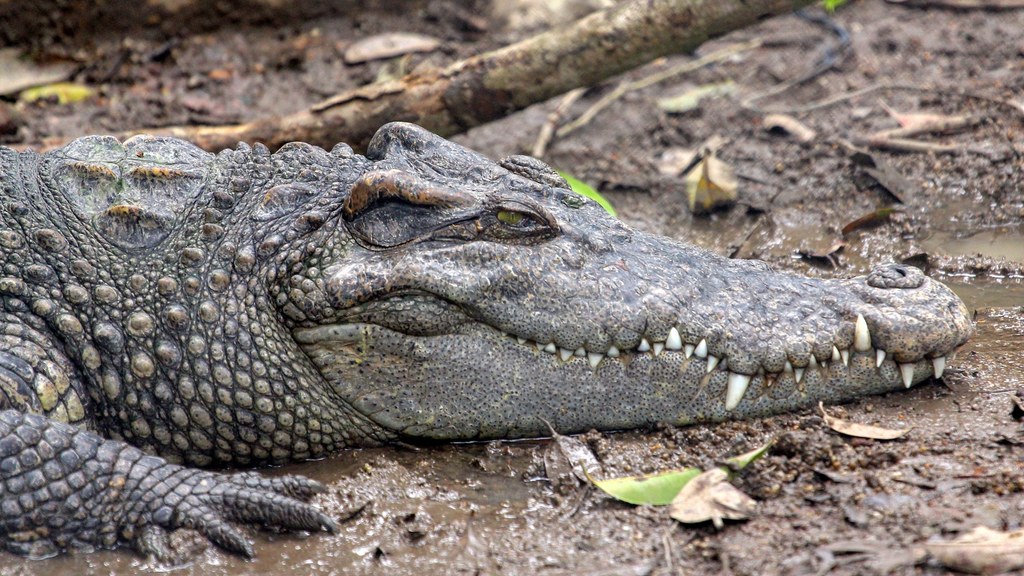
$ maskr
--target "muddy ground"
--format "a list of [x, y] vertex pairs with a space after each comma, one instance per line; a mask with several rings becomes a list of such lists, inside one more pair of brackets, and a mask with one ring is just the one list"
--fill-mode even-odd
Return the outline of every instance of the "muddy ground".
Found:
[[[943, 569], [917, 552], [929, 539], [950, 539], [978, 525], [1009, 531], [1024, 525], [1024, 423], [1011, 417], [1011, 396], [1024, 391], [1024, 10], [998, 12], [919, 9], [872, 0], [853, 2], [831, 17], [851, 35], [850, 49], [831, 71], [752, 105], [749, 99], [811, 69], [838, 37], [828, 29], [791, 15], [707, 43], [700, 55], [743, 40], [762, 39], [763, 47], [623, 98], [582, 129], [553, 143], [544, 159], [599, 187], [630, 225], [698, 243], [721, 254], [769, 260], [776, 268], [821, 276], [853, 276], [882, 261], [910, 261], [952, 285], [977, 312], [978, 334], [953, 360], [943, 381], [838, 407], [835, 412], [857, 422], [914, 428], [905, 438], [890, 442], [850, 439], [830, 432], [816, 414], [802, 413], [748, 422], [584, 436], [610, 476], [707, 465], [777, 438], [776, 447], [735, 482], [760, 503], [758, 516], [723, 527], [677, 525], [663, 509], [631, 507], [584, 488], [555, 490], [541, 465], [546, 441], [349, 451], [327, 460], [267, 472], [307, 474], [331, 486], [319, 505], [345, 520], [338, 536], [256, 534], [258, 558], [251, 562], [210, 549], [178, 574], [705, 574], [783, 574], [944, 573]], [[399, 11], [367, 8], [355, 14], [226, 26], [203, 22], [197, 35], [180, 28], [77, 39], [75, 45], [41, 40], [41, 53], [69, 55], [80, 66], [76, 79], [97, 89], [97, 95], [77, 104], [4, 104], [7, 144], [30, 145], [55, 135], [77, 135], [182, 123], [221, 123], [291, 112], [347, 87], [363, 84], [396, 67], [435, 66], [513, 41], [544, 26], [500, 17], [485, 3], [405, 2]], [[877, 163], [903, 178], [886, 188], [873, 178], [846, 145], [872, 132], [897, 126], [885, 107], [901, 112], [980, 116], [980, 124], [956, 134], [917, 138], [955, 147], [947, 152], [870, 151]], [[660, 173], [667, 150], [697, 148], [714, 134], [727, 138], [718, 155], [737, 168], [739, 204], [708, 216], [690, 215], [679, 176]], [[153, 568], [127, 551], [67, 556], [37, 563], [0, 555], [0, 574], [130, 574]], [[528, 151], [555, 103], [551, 101], [456, 138], [494, 157]], [[340, 56], [353, 39], [391, 31], [416, 31], [442, 39], [441, 49], [405, 60], [346, 66]], [[705, 84], [733, 80], [735, 91], [680, 115], [660, 111], [656, 100]], [[808, 144], [765, 130], [755, 106], [788, 112], [818, 133]], [[843, 234], [841, 229], [857, 217], [889, 205], [903, 208], [886, 220]], [[590, 91], [569, 113], [578, 115], [616, 82]], [[633, 72], [636, 79], [688, 58], [682, 55]], [[800, 109], [841, 94], [833, 103], [800, 113]]]

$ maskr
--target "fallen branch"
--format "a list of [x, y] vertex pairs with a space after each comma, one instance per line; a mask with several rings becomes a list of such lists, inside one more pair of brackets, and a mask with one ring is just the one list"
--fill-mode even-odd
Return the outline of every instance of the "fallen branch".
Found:
[[[380, 125], [393, 120], [413, 121], [441, 135], [454, 134], [579, 87], [589, 86], [667, 54], [692, 51], [705, 40], [809, 4], [814, 0], [766, 0], [758, 3], [739, 0], [635, 0], [611, 9], [596, 12], [566, 27], [557, 28], [504, 48], [454, 63], [443, 70], [413, 74], [397, 80], [365, 86], [338, 95], [312, 107], [284, 117], [261, 118], [244, 124], [220, 126], [179, 126], [150, 129], [145, 132], [188, 139], [209, 151], [229, 147], [240, 141], [260, 141], [273, 148], [296, 139], [327, 147], [342, 139], [361, 149]], [[126, 137], [137, 132], [133, 131], [118, 135]], [[47, 145], [62, 143], [48, 140]]]

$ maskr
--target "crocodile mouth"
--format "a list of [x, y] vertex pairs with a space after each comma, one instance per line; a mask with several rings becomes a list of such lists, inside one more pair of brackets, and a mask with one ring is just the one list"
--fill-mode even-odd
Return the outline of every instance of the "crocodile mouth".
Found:
[[296, 329], [293, 336], [343, 400], [382, 426], [405, 436], [444, 440], [543, 435], [549, 422], [561, 431], [572, 432], [593, 428], [624, 429], [664, 423], [681, 424], [760, 416], [811, 406], [818, 401], [836, 402], [910, 387], [943, 374], [954, 347], [932, 350], [917, 359], [905, 358], [874, 343], [868, 320], [858, 314], [848, 327], [841, 327], [828, 353], [802, 352], [787, 353], [777, 368], [761, 367], [751, 374], [732, 370], [727, 355], [712, 355], [707, 340], [687, 341], [681, 328], [672, 327], [665, 336], [643, 335], [635, 345], [594, 350], [584, 347], [568, 348], [510, 333], [477, 321], [460, 325], [454, 332], [422, 336], [372, 323], [343, 323]]

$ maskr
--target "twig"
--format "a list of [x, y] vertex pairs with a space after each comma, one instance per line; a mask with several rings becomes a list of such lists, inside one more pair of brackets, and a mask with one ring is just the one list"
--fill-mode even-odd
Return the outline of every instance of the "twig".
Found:
[[547, 148], [555, 134], [555, 130], [558, 124], [572, 105], [582, 97], [586, 90], [585, 88], [577, 88], [567, 93], [560, 101], [548, 116], [544, 125], [542, 126], [537, 139], [531, 152], [531, 155], [537, 158], [541, 158], [545, 155]]
[[853, 141], [856, 145], [899, 152], [951, 154], [964, 153], [970, 153], [987, 157], [992, 156], [989, 152], [979, 148], [954, 145], [941, 144], [903, 138], [892, 138], [879, 134], [874, 134], [864, 138], [854, 138]]
[[676, 76], [697, 70], [706, 66], [726, 59], [739, 53], [759, 47], [763, 42], [758, 39], [731, 45], [699, 58], [650, 75], [639, 80], [622, 83], [592, 105], [575, 120], [565, 125], [557, 131], [557, 137], [563, 137], [591, 122], [596, 115], [627, 93], [646, 88]]
[[972, 116], [944, 117], [928, 121], [916, 126], [910, 126], [880, 131], [873, 134], [870, 138], [874, 137], [891, 139], [910, 138], [924, 134], [947, 134], [971, 128], [986, 121], [987, 117], [980, 115]]
[[802, 18], [827, 29], [837, 37], [838, 41], [836, 47], [828, 46], [816, 66], [801, 76], [787, 81], [761, 93], [750, 96], [741, 102], [742, 107], [760, 113], [765, 113], [766, 111], [757, 106], [755, 102], [774, 96], [806, 83], [832, 69], [838, 63], [841, 56], [845, 56], [850, 51], [851, 41], [849, 33], [841, 26], [833, 20], [824, 15], [812, 14], [801, 9], [797, 14]]

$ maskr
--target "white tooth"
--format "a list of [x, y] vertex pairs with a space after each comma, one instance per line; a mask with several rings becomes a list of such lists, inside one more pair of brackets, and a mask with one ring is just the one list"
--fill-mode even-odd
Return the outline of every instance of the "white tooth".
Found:
[[944, 372], [946, 361], [946, 356], [942, 356], [932, 359], [934, 371], [934, 378], [941, 378]]
[[903, 382], [906, 388], [911, 388], [913, 381], [915, 363], [906, 363], [904, 364], [899, 364], [899, 366], [902, 377]]
[[818, 363], [815, 356], [811, 355], [809, 361], [808, 368], [812, 369], [812, 370], [816, 368], [818, 364]]
[[880, 367], [884, 361], [886, 356], [886, 353], [884, 349], [877, 349], [876, 354], [876, 367]]
[[605, 356], [599, 353], [588, 353], [587, 356], [589, 363], [593, 369], [596, 369]]
[[849, 365], [849, 360], [850, 352], [848, 348], [845, 348], [840, 351], [841, 358], [844, 365], [847, 366]]
[[578, 357], [582, 357], [586, 356], [586, 352], [584, 348], [580, 347], [581, 348], [577, 348], [574, 352], [574, 355]]
[[805, 368], [798, 367], [794, 369], [794, 378], [796, 383], [799, 384], [801, 381], [804, 374]]
[[694, 353], [697, 357], [704, 358], [708, 356], [708, 349], [707, 344], [705, 339], [702, 339], [695, 348]]
[[563, 348], [559, 348], [559, 354], [562, 361], [567, 361], [573, 356], [573, 351]]
[[538, 342], [535, 343], [538, 350], [544, 351], [545, 344], [543, 344], [538, 341]]
[[658, 356], [661, 354], [664, 349], [664, 343], [660, 342], [655, 342], [653, 346], [653, 352], [654, 356]]
[[558, 347], [553, 343], [548, 343], [545, 347], [544, 345], [543, 351], [553, 354], [557, 353]]
[[854, 344], [854, 350], [861, 352], [865, 352], [871, 349], [871, 338], [868, 326], [864, 318], [861, 314], [858, 314], [855, 325]]
[[711, 373], [719, 363], [719, 358], [713, 355], [708, 355], [707, 360], [707, 373]]
[[838, 348], [834, 345], [833, 347], [832, 354], [832, 360], [833, 362], [837, 362], [841, 361], [841, 356]]
[[729, 372], [728, 383], [725, 404], [725, 408], [727, 411], [735, 408], [742, 399], [746, 391], [751, 380], [751, 376], [743, 374]]
[[526, 344], [528, 342], [525, 338], [519, 337], [517, 337], [517, 342], [522, 345], [522, 344]]
[[615, 358], [619, 357], [620, 353], [616, 346], [612, 345], [608, 349], [606, 354], [608, 357]]
[[693, 355], [695, 348], [695, 346], [691, 344], [687, 343], [688, 344], [685, 344], [683, 349], [685, 358], [689, 358]]
[[788, 373], [793, 373], [794, 369], [790, 361], [787, 359], [784, 366], [784, 371]]
[[648, 342], [644, 337], [641, 341], [637, 348], [638, 353], [639, 352], [646, 352], [650, 350], [650, 346]]
[[682, 343], [680, 335], [676, 328], [672, 327], [668, 336], [666, 340], [665, 345], [666, 349], [671, 350], [680, 350], [682, 347]]

